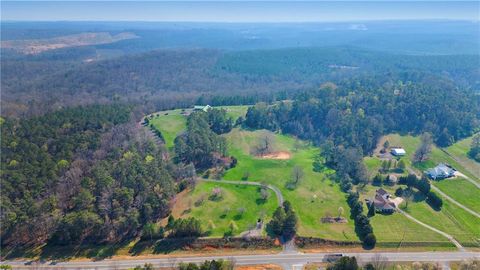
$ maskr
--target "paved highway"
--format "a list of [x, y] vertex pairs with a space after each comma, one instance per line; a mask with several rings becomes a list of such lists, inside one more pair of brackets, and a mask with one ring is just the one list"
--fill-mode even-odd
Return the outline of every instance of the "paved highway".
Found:
[[[25, 265], [25, 261], [6, 261], [0, 263], [12, 265], [16, 269], [126, 269], [147, 263], [151, 264], [155, 267], [171, 267], [181, 262], [190, 263], [188, 262], [200, 263], [206, 260], [220, 259], [233, 260], [238, 265], [250, 265], [270, 263], [282, 265], [285, 268], [291, 269], [310, 262], [322, 262], [328, 253], [300, 253], [292, 254], [278, 253], [280, 254], [259, 255], [212, 256], [198, 257], [188, 257], [145, 259], [139, 260], [135, 259], [129, 260], [109, 260], [93, 261], [59, 262], [55, 265], [49, 265], [49, 262], [42, 264]], [[414, 261], [437, 262], [441, 263], [471, 259], [480, 259], [480, 252], [399, 252], [397, 253], [389, 252], [387, 253], [342, 253], [346, 256], [355, 256], [360, 263], [365, 263], [371, 261], [373, 256], [379, 254], [390, 262], [412, 262]]]

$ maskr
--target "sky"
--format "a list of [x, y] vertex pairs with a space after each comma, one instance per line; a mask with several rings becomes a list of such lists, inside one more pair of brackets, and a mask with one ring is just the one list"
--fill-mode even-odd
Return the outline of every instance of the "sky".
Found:
[[444, 19], [478, 21], [480, 16], [480, 1], [389, 1], [385, 0], [369, 1], [251, 1], [149, 1], [23, 1], [6, 1], [1, 0], [1, 21], [159, 21], [170, 22], [174, 21], [195, 22], [327, 22], [350, 21]]

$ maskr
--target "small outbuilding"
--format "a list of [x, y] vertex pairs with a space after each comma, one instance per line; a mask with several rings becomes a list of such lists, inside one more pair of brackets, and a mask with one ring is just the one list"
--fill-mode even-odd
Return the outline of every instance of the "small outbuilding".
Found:
[[447, 178], [455, 176], [454, 175], [455, 171], [456, 170], [445, 164], [441, 163], [436, 166], [436, 167], [428, 169], [425, 173], [428, 177], [434, 180], [438, 180]]
[[392, 148], [391, 150], [391, 154], [395, 156], [402, 156], [406, 155], [406, 151], [402, 148]]

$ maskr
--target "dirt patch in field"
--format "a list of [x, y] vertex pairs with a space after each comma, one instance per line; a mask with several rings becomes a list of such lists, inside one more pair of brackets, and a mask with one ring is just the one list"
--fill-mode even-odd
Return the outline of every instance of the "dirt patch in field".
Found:
[[286, 160], [291, 158], [291, 154], [289, 152], [285, 151], [280, 151], [278, 152], [274, 152], [272, 153], [259, 156], [260, 158], [265, 159], [271, 159], [282, 160]]

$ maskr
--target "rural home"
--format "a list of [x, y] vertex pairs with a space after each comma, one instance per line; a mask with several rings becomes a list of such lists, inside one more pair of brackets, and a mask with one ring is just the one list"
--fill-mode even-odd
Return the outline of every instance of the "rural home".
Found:
[[425, 174], [432, 179], [436, 180], [439, 179], [443, 179], [448, 178], [454, 176], [455, 170], [446, 164], [441, 163], [436, 166], [436, 167], [428, 169], [429, 170], [425, 171]]
[[407, 153], [406, 152], [403, 148], [392, 148], [391, 150], [391, 154], [395, 156], [403, 156]]
[[202, 105], [195, 105], [193, 109], [195, 111], [202, 111], [207, 112], [210, 108], [211, 110], [211, 106], [209, 105], [204, 106]]
[[376, 192], [374, 200], [367, 200], [367, 204], [370, 208], [372, 203], [373, 203], [373, 208], [374, 206], [376, 212], [387, 213], [392, 213], [395, 211], [396, 207], [395, 203], [391, 201], [390, 200], [390, 194], [386, 191], [384, 189], [380, 188], [381, 189], [376, 190]]

